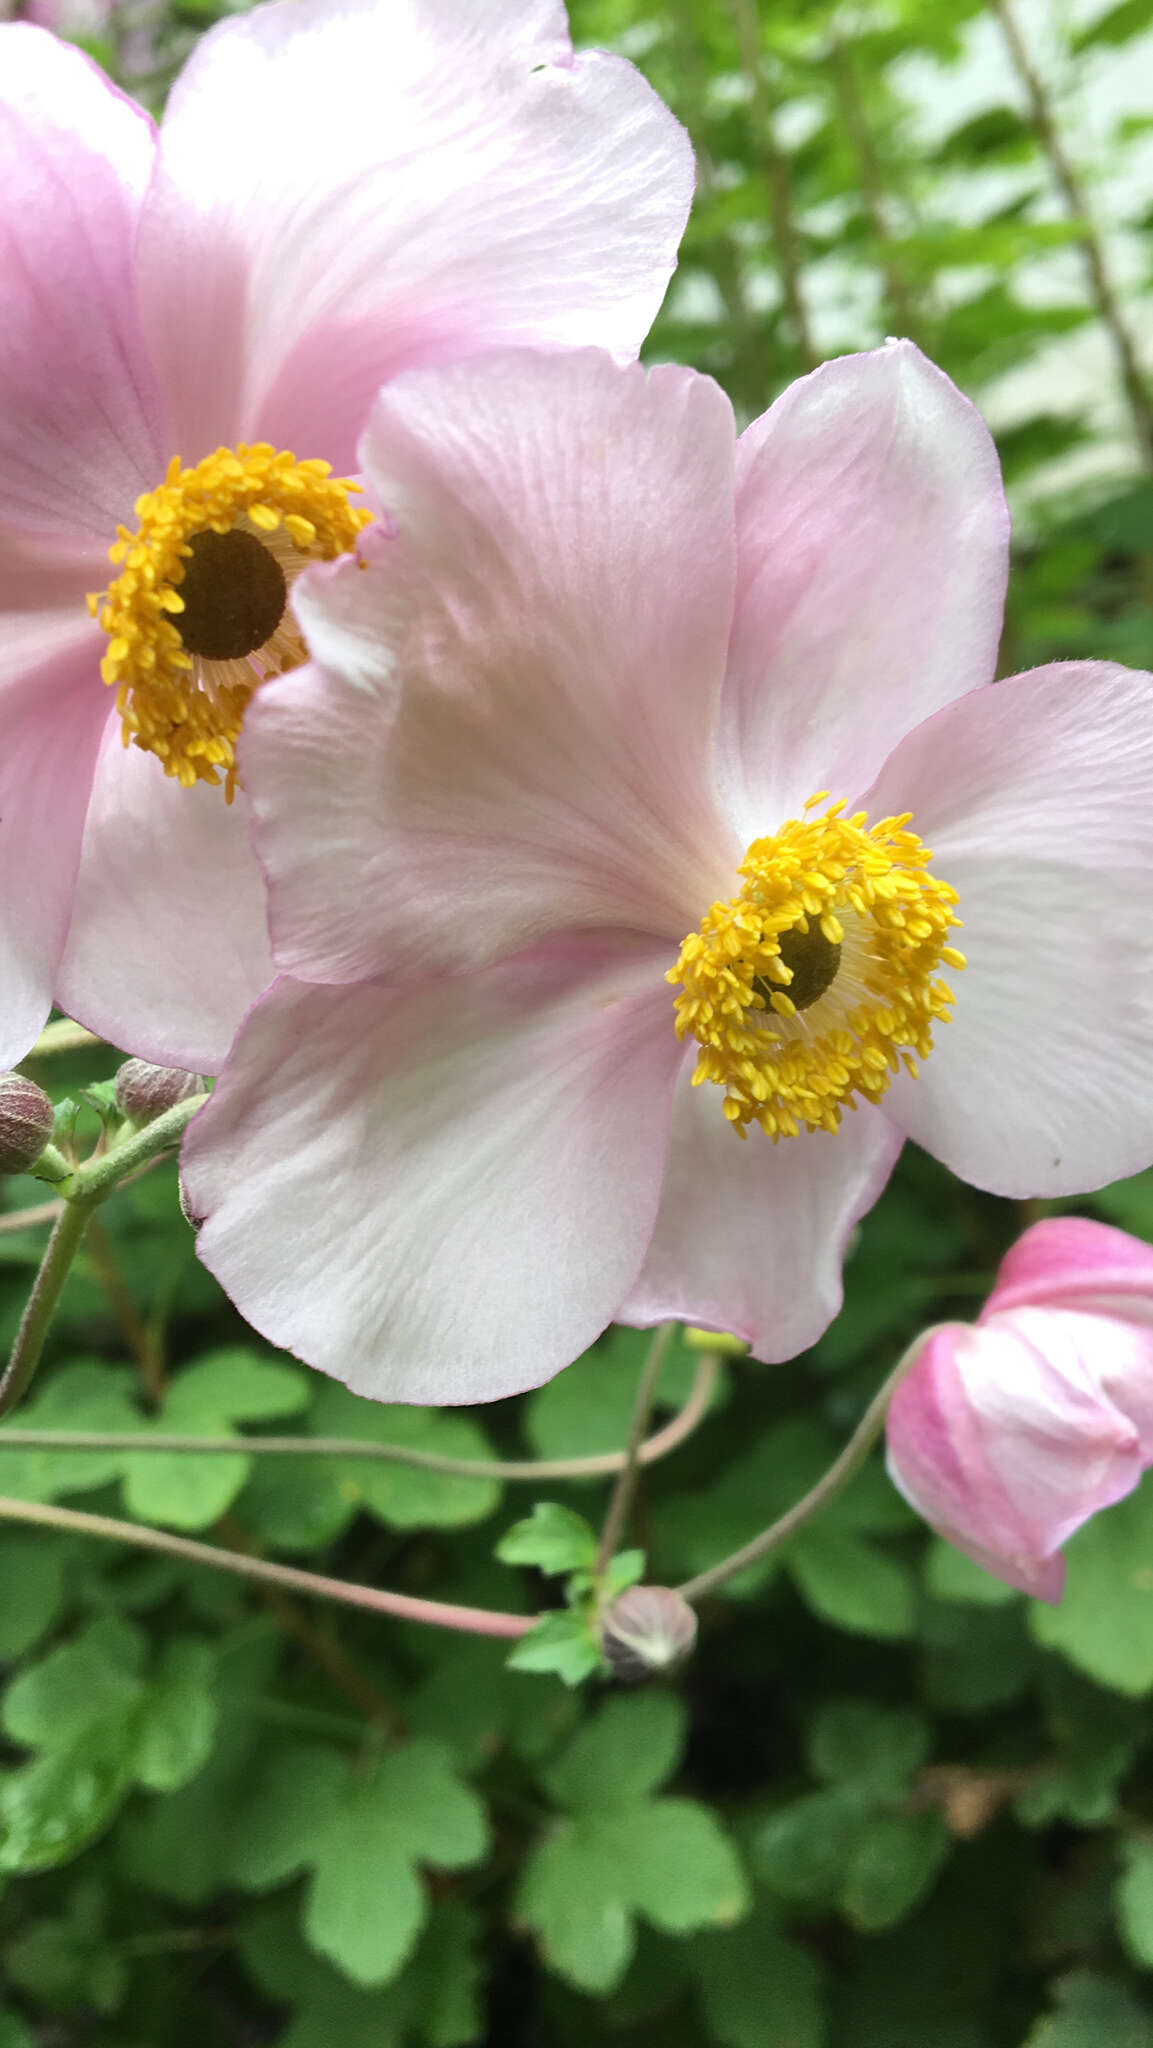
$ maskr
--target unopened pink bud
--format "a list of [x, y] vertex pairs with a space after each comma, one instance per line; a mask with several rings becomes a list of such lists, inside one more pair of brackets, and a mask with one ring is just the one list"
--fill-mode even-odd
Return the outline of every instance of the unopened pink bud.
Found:
[[1105, 1225], [1065, 1217], [1042, 1222], [1023, 1235], [1004, 1260], [992, 1294], [974, 1325], [948, 1324], [929, 1332], [909, 1373], [896, 1389], [887, 1418], [888, 1464], [893, 1481], [918, 1512], [944, 1537], [1006, 1583], [1052, 1602], [1060, 1599], [1065, 1574], [1060, 1548], [1088, 1518], [1131, 1492], [1153, 1460], [1153, 1249]]
[[696, 1642], [697, 1619], [693, 1610], [679, 1594], [670, 1589], [653, 1586], [635, 1586], [625, 1591], [607, 1610], [602, 1625], [602, 1651], [616, 1678], [635, 1684], [674, 1667], [688, 1658]]
[[26, 1171], [36, 1162], [53, 1137], [55, 1117], [51, 1100], [39, 1086], [19, 1073], [11, 1072], [0, 1076], [0, 1174], [14, 1174]]
[[180, 1069], [157, 1066], [133, 1057], [120, 1066], [115, 1079], [116, 1102], [121, 1114], [133, 1123], [144, 1126], [189, 1097], [204, 1092], [205, 1084], [202, 1076]]

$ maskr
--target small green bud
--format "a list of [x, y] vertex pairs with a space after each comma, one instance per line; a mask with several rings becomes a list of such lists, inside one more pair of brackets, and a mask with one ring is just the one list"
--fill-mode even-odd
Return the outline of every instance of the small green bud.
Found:
[[205, 1090], [204, 1077], [181, 1069], [158, 1066], [133, 1057], [119, 1068], [115, 1081], [116, 1104], [122, 1116], [137, 1126], [145, 1126], [181, 1102]]
[[0, 1076], [0, 1174], [23, 1173], [33, 1166], [54, 1136], [55, 1112], [50, 1098], [39, 1086], [20, 1073], [10, 1072]]
[[673, 1668], [691, 1655], [697, 1636], [697, 1619], [693, 1610], [679, 1594], [668, 1588], [640, 1585], [629, 1588], [606, 1610], [602, 1625], [602, 1651], [615, 1677], [627, 1683], [638, 1683]]

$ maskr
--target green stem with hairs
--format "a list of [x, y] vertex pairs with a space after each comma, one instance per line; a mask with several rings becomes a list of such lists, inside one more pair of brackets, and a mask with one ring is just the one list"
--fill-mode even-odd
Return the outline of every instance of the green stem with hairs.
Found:
[[855, 1475], [865, 1461], [883, 1429], [890, 1402], [896, 1390], [933, 1333], [934, 1326], [917, 1336], [869, 1405], [845, 1447], [819, 1481], [797, 1503], [759, 1535], [713, 1567], [695, 1576], [675, 1590], [691, 1604], [711, 1593], [782, 1545], [830, 1502]]

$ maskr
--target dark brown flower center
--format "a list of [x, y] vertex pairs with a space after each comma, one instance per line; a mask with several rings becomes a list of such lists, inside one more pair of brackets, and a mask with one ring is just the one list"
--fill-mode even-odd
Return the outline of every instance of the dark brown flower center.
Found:
[[188, 653], [220, 662], [248, 656], [270, 639], [279, 624], [287, 603], [287, 582], [279, 563], [255, 535], [236, 527], [222, 534], [209, 529], [191, 535], [188, 544], [193, 553], [186, 561], [179, 591], [185, 609], [173, 618]]
[[753, 988], [771, 1009], [770, 997], [775, 992], [786, 995], [796, 1011], [801, 1012], [815, 1004], [827, 991], [835, 979], [841, 961], [841, 945], [828, 940], [816, 922], [810, 919], [807, 931], [795, 926], [781, 934], [779, 943], [781, 963], [791, 970], [793, 979], [787, 984], [774, 983], [764, 976], [754, 977]]

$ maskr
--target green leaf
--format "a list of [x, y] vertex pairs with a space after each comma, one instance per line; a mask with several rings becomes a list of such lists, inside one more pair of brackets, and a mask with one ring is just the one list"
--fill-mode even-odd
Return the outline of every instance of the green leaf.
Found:
[[56, 1622], [66, 1602], [64, 1573], [71, 1546], [41, 1530], [35, 1533], [15, 1532], [0, 1534], [0, 1659], [15, 1659], [24, 1656]]
[[621, 1893], [613, 1857], [613, 1844], [600, 1841], [591, 1817], [559, 1823], [553, 1832], [529, 1854], [517, 1896], [517, 1918], [537, 1935], [546, 1965], [579, 1989], [600, 1995], [612, 1989], [622, 1978], [633, 1953], [635, 1938], [632, 1914]]
[[809, 1736], [809, 1757], [814, 1774], [831, 1783], [846, 1783], [881, 1801], [901, 1800], [927, 1754], [931, 1740], [929, 1728], [922, 1718], [909, 1710], [888, 1711], [867, 1701], [830, 1701], [818, 1714]]
[[89, 1492], [120, 1478], [124, 1454], [119, 1452], [4, 1449], [5, 1426], [92, 1432], [120, 1432], [142, 1428], [145, 1421], [133, 1397], [134, 1383], [129, 1371], [98, 1361], [80, 1360], [59, 1369], [6, 1425], [0, 1425], [0, 1493], [25, 1499], [51, 1501], [68, 1494]]
[[1009, 1604], [1021, 1598], [1017, 1590], [995, 1577], [951, 1545], [935, 1537], [926, 1552], [925, 1587], [932, 1597], [943, 1602], [995, 1607]]
[[670, 1694], [654, 1692], [635, 1696], [619, 1695], [611, 1699], [582, 1729], [560, 1758], [543, 1774], [543, 1783], [556, 1802], [577, 1811], [589, 1808], [615, 1808], [623, 1802], [630, 1802], [662, 1785], [677, 1767], [684, 1741], [685, 1719], [681, 1704]]
[[1061, 2010], [1040, 2022], [1028, 2035], [1022, 2048], [1153, 2048], [1153, 2025], [1124, 1984], [1086, 1970], [1066, 1977], [1055, 1988]]
[[77, 1638], [56, 1648], [18, 1675], [8, 1687], [0, 1716], [5, 1733], [15, 1741], [31, 1747], [63, 1747], [107, 1712], [127, 1720], [144, 1695], [139, 1673], [143, 1655], [141, 1639], [133, 1628], [113, 1618], [94, 1623]]
[[[141, 1426], [142, 1442], [150, 1433], [215, 1436], [232, 1434], [237, 1422], [266, 1421], [293, 1415], [308, 1403], [309, 1389], [303, 1372], [239, 1346], [205, 1356], [181, 1371], [171, 1382], [159, 1413]], [[235, 1500], [252, 1468], [252, 1459], [239, 1448], [236, 1455], [155, 1452], [127, 1453], [123, 1461], [125, 1506], [135, 1518], [194, 1531], [210, 1526]]]
[[588, 1618], [580, 1613], [568, 1611], [549, 1612], [530, 1630], [516, 1642], [507, 1659], [508, 1667], [517, 1671], [556, 1674], [566, 1685], [574, 1686], [603, 1668], [602, 1654]]
[[[64, 2012], [83, 2003], [106, 2015], [119, 2009], [127, 1989], [128, 1971], [125, 1959], [111, 1950], [104, 1926], [103, 1900], [86, 1889], [74, 1891], [66, 1917], [33, 1920], [5, 1946], [6, 1973], [22, 1991], [54, 2010]], [[0, 2048], [4, 2042], [3, 2020], [0, 2016]]]
[[[500, 1484], [489, 1479], [463, 1478], [384, 1460], [361, 1461], [351, 1458], [341, 1459], [335, 1468], [342, 1496], [354, 1506], [360, 1506], [391, 1527], [406, 1529], [467, 1526], [486, 1518], [500, 1502]], [[490, 1461], [493, 1448], [478, 1423], [465, 1414], [363, 1400], [337, 1384], [324, 1385], [309, 1412], [308, 1427], [315, 1435], [349, 1437], [401, 1446], [449, 1457]]]
[[347, 1776], [339, 1804], [313, 1843], [309, 1859], [315, 1868], [304, 1922], [309, 1940], [347, 1975], [363, 1985], [383, 1984], [395, 1976], [409, 1955], [427, 1915], [428, 1902], [416, 1865], [461, 1869], [482, 1859], [488, 1842], [484, 1811], [473, 1792], [458, 1779], [448, 1754], [436, 1744], [419, 1740], [389, 1755], [368, 1772]]
[[512, 1525], [496, 1546], [495, 1555], [505, 1564], [533, 1566], [549, 1576], [591, 1569], [597, 1557], [598, 1539], [592, 1528], [579, 1514], [565, 1506], [547, 1502], [539, 1502], [534, 1505], [531, 1516]]
[[823, 1517], [794, 1537], [786, 1548], [785, 1561], [801, 1595], [819, 1617], [847, 1630], [885, 1640], [898, 1640], [912, 1634], [915, 1616], [915, 1593], [911, 1573], [905, 1565], [864, 1540], [830, 1526]]
[[700, 1985], [703, 2010], [710, 2036], [724, 2048], [825, 2048], [826, 2029], [820, 1968], [810, 1954], [783, 1936], [770, 1909], [763, 1903], [741, 1925], [714, 1933], [701, 1934], [689, 1947], [688, 1958]]
[[1153, 0], [1120, 0], [1120, 4], [1109, 8], [1092, 22], [1072, 36], [1070, 45], [1071, 55], [1078, 56], [1086, 49], [1096, 45], [1120, 45], [1147, 30], [1153, 23]]
[[537, 1934], [547, 1965], [582, 1990], [600, 1994], [613, 1988], [624, 1975], [635, 1945], [633, 1918], [638, 1912], [664, 1932], [686, 1934], [701, 1928], [727, 1925], [747, 1910], [748, 1894], [738, 1856], [711, 1811], [689, 1800], [663, 1799], [618, 1805], [611, 1811], [586, 1811], [558, 1825], [530, 1854], [518, 1895], [518, 1916]]
[[838, 1896], [845, 1868], [870, 1816], [871, 1800], [854, 1788], [838, 1787], [806, 1795], [779, 1808], [756, 1830], [751, 1843], [751, 1858], [754, 1870], [780, 1898], [799, 1906], [822, 1908], [832, 1905]]
[[237, 1813], [235, 1832], [225, 1855], [225, 1869], [235, 1883], [258, 1891], [275, 1887], [306, 1870], [314, 1859], [318, 1844], [335, 1818], [347, 1789], [348, 1773], [345, 1761], [334, 1749], [317, 1744], [298, 1742], [276, 1745], [260, 1759], [254, 1781]]
[[729, 1926], [748, 1910], [748, 1889], [737, 1853], [711, 1809], [686, 1798], [661, 1798], [631, 1810], [623, 1806], [601, 1824], [616, 1847], [617, 1868], [629, 1902], [661, 1931], [680, 1936], [706, 1926]]
[[1125, 1945], [1133, 1959], [1144, 1968], [1153, 1967], [1153, 1839], [1134, 1835], [1123, 1843], [1124, 1871], [1117, 1884], [1115, 1894], [1119, 1928]]
[[1067, 1576], [1064, 1598], [1057, 1608], [1031, 1602], [1029, 1623], [1038, 1642], [1059, 1651], [1099, 1683], [1135, 1697], [1153, 1689], [1153, 1489], [1147, 1479], [1132, 1495], [1090, 1519], [1066, 1548]]
[[851, 1924], [863, 1932], [875, 1933], [895, 1925], [922, 1899], [949, 1850], [949, 1834], [942, 1815], [935, 1807], [914, 1813], [899, 1811], [870, 1815], [851, 1847], [840, 1895], [841, 1907]]
[[165, 1648], [142, 1705], [134, 1769], [138, 1782], [156, 1792], [172, 1792], [196, 1775], [211, 1752], [217, 1724], [215, 1685], [217, 1660], [214, 1651], [201, 1640], [188, 1638], [173, 1640]]

